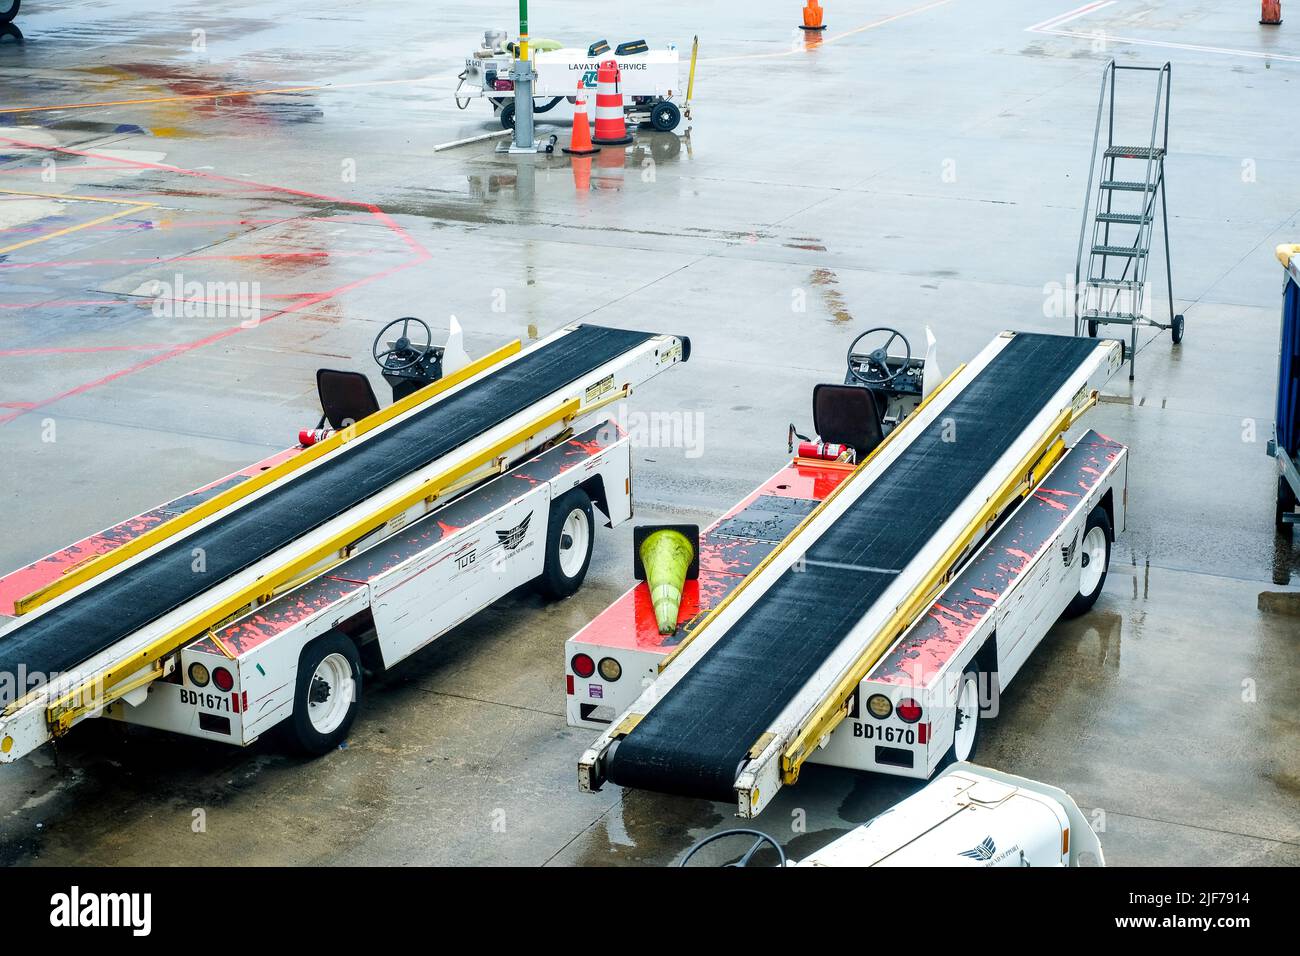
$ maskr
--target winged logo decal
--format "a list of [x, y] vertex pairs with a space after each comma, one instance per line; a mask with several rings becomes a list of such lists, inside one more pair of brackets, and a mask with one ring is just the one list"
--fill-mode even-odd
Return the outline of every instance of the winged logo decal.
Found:
[[981, 862], [991, 860], [996, 852], [996, 846], [992, 837], [988, 836], [977, 846], [971, 849], [965, 851], [961, 851], [958, 855], [962, 857], [973, 859]]
[[499, 544], [507, 550], [514, 550], [521, 544], [527, 532], [532, 516], [532, 511], [516, 526], [509, 529], [496, 531], [499, 540]]

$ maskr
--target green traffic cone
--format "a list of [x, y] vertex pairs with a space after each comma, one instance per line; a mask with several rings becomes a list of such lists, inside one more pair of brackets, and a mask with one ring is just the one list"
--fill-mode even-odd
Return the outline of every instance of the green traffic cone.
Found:
[[659, 634], [670, 635], [676, 632], [683, 587], [690, 566], [695, 556], [692, 542], [681, 532], [670, 529], [662, 529], [649, 534], [642, 543], [639, 552], [657, 621]]

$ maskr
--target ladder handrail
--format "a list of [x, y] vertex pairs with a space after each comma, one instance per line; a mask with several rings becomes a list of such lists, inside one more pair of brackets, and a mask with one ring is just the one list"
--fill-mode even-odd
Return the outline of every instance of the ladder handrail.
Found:
[[[1083, 247], [1088, 223], [1088, 215], [1091, 204], [1093, 181], [1102, 114], [1105, 102], [1108, 77], [1112, 83], [1116, 66], [1114, 59], [1110, 59], [1104, 69], [1099, 95], [1097, 112], [1094, 129], [1094, 137], [1091, 150], [1088, 179], [1085, 194], [1085, 200], [1076, 257], [1073, 297], [1074, 301], [1074, 334], [1079, 335], [1079, 296]], [[1113, 128], [1113, 92], [1112, 95], [1111, 124]]]

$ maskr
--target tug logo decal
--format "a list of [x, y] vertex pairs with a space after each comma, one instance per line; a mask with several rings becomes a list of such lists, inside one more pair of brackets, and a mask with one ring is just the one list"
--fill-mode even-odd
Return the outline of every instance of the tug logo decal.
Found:
[[496, 531], [500, 546], [509, 551], [515, 550], [522, 542], [527, 532], [531, 520], [532, 511], [518, 525], [510, 529]]
[[971, 849], [959, 852], [959, 856], [983, 862], [991, 860], [996, 852], [996, 845], [992, 837], [988, 836], [977, 846]]

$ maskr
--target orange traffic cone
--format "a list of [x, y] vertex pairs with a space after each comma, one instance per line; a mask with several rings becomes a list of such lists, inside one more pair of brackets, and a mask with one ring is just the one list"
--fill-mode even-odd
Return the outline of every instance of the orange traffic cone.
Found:
[[819, 4], [819, 0], [808, 0], [803, 10], [803, 23], [799, 28], [808, 31], [821, 31], [827, 28], [823, 22], [824, 11]]
[[577, 94], [575, 98], [575, 110], [570, 145], [561, 149], [566, 153], [582, 156], [599, 152], [599, 147], [594, 146], [592, 142], [583, 83], [579, 80]]
[[624, 145], [633, 142], [633, 138], [628, 134], [623, 105], [623, 97], [619, 88], [619, 73], [616, 61], [611, 59], [600, 63], [598, 68], [597, 83], [595, 129], [594, 143], [601, 145]]
[[1262, 0], [1261, 5], [1261, 17], [1259, 21], [1261, 25], [1279, 25], [1282, 21], [1281, 17], [1280, 0]]

